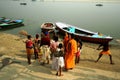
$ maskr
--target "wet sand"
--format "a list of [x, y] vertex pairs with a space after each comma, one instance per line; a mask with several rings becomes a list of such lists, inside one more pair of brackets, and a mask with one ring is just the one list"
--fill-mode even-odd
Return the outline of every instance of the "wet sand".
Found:
[[67, 72], [65, 72], [63, 71], [64, 76], [59, 77], [55, 75], [56, 71], [51, 69], [51, 64], [47, 64], [44, 66], [40, 65], [37, 60], [34, 60], [34, 54], [32, 57], [32, 64], [30, 65], [27, 64], [27, 61], [25, 49], [25, 44], [21, 41], [24, 39], [21, 39], [18, 35], [14, 35], [5, 33], [0, 33], [0, 80], [120, 80], [120, 68], [120, 46], [112, 45], [111, 44], [110, 48], [113, 58], [113, 60], [115, 64], [113, 65], [110, 64], [109, 57], [108, 55], [103, 55], [103, 56], [98, 63], [93, 62], [97, 59], [97, 58], [100, 51], [99, 51], [95, 49], [99, 46], [96, 44], [88, 43], [84, 42], [83, 45], [81, 56], [80, 63], [76, 65], [76, 66], [74, 69]]

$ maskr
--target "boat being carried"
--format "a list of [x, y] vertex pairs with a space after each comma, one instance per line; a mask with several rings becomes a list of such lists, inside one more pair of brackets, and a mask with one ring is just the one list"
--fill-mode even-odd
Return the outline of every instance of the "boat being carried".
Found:
[[55, 29], [55, 25], [54, 24], [50, 22], [45, 22], [47, 23], [43, 23], [41, 26], [41, 30], [43, 31], [48, 30], [46, 31], [53, 30]]
[[82, 29], [82, 28], [71, 25], [64, 23], [60, 22], [56, 22], [55, 24], [57, 29], [58, 29], [60, 33], [65, 33], [65, 32], [74, 34], [75, 36], [79, 38], [83, 41], [88, 42], [100, 44], [110, 42], [112, 39], [113, 41], [113, 38], [109, 36], [104, 35], [97, 32], [93, 32], [88, 30]]
[[24, 24], [23, 23], [23, 19], [17, 19], [13, 20], [5, 18], [2, 18], [1, 16], [0, 21], [0, 29], [5, 29], [14, 27], [23, 26]]

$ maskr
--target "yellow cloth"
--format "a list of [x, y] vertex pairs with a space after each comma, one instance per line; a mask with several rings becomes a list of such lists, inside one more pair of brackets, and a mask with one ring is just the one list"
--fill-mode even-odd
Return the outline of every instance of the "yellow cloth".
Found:
[[67, 47], [67, 51], [65, 55], [65, 68], [67, 69], [76, 67], [75, 66], [75, 54], [77, 51], [77, 42], [73, 39], [72, 39], [68, 42]]
[[31, 48], [26, 48], [27, 55], [28, 54], [33, 54], [34, 53], [34, 49], [33, 48], [29, 49]]
[[38, 53], [38, 55], [42, 56], [41, 55], [43, 54], [41, 48]]

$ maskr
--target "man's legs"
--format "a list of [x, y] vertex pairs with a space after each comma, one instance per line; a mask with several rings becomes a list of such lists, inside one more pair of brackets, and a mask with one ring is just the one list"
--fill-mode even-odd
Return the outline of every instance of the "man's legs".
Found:
[[100, 58], [101, 58], [103, 54], [99, 54], [99, 56], [97, 60], [94, 62], [98, 62]]
[[110, 60], [110, 64], [114, 64], [112, 60], [112, 56], [113, 55], [109, 54]]

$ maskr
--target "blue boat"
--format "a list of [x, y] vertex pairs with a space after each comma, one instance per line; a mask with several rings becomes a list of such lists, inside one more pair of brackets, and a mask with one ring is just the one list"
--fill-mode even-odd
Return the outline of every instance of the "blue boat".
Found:
[[1, 29], [5, 28], [3, 29], [8, 28], [21, 26], [25, 25], [23, 23], [23, 19], [18, 19], [14, 20], [8, 19], [3, 19], [1, 16], [0, 21], [0, 29]]

